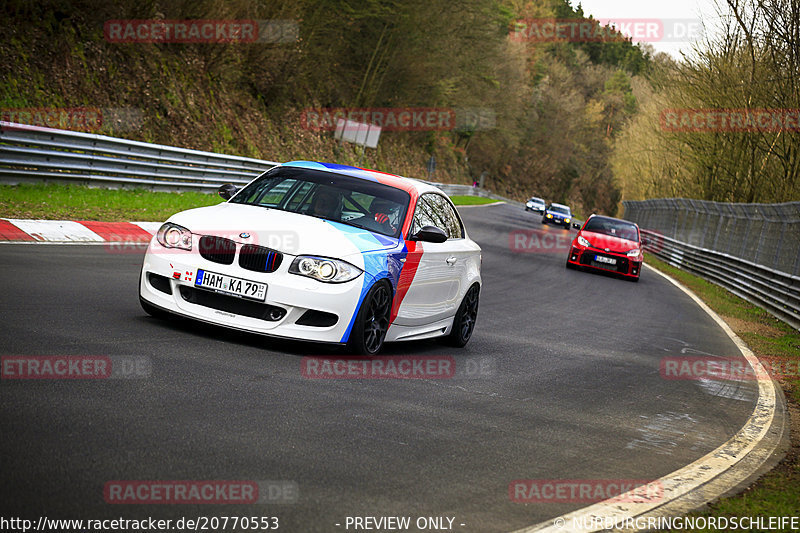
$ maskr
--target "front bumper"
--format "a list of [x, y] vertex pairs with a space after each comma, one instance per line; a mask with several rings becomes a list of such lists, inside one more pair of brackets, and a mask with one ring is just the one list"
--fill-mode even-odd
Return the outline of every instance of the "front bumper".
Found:
[[[589, 248], [584, 248], [573, 245], [567, 259], [569, 264], [576, 266], [617, 274], [625, 277], [638, 278], [640, 274], [642, 266], [642, 260], [628, 258], [626, 254], [621, 254]], [[595, 260], [597, 256], [612, 259], [617, 262], [613, 265]]]
[[[353, 318], [359, 305], [366, 273], [347, 283], [333, 284], [324, 283], [287, 272], [294, 257], [287, 256], [278, 269], [271, 273], [257, 272], [241, 268], [236, 260], [229, 266], [206, 260], [195, 252], [163, 248], [154, 238], [145, 256], [139, 288], [140, 297], [150, 304], [173, 314], [236, 329], [286, 338], [335, 343], [346, 342]], [[195, 287], [194, 283], [198, 269], [267, 284], [266, 301], [259, 302]]]
[[548, 223], [550, 223], [563, 226], [567, 228], [571, 227], [570, 226], [570, 222], [566, 222], [565, 219], [549, 218], [545, 217], [543, 220]]

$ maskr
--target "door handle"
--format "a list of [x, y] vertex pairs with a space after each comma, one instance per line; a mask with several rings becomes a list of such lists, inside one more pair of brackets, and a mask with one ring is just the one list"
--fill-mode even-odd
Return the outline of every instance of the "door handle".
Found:
[[455, 256], [451, 256], [446, 259], [446, 263], [449, 265], [452, 265], [456, 263], [457, 259]]

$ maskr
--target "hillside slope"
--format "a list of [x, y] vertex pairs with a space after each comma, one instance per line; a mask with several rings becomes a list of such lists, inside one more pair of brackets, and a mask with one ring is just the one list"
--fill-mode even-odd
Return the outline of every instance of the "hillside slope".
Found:
[[[519, 199], [534, 192], [554, 201], [568, 201], [582, 211], [614, 212], [620, 195], [608, 163], [614, 137], [636, 111], [629, 80], [648, 66], [648, 55], [629, 43], [529, 43], [508, 38], [517, 20], [529, 17], [580, 17], [584, 14], [564, 0], [534, 6], [494, 0], [470, 0], [460, 3], [432, 0], [364, 2], [340, 0], [262, 2], [257, 0], [170, 2], [122, 0], [111, 5], [99, 0], [9, 0], [0, 7], [0, 106], [6, 115], [44, 108], [101, 110], [105, 119], [99, 131], [126, 138], [274, 160], [311, 159], [361, 165], [415, 177], [428, 178], [428, 159], [436, 157], [434, 180], [468, 184], [483, 174], [487, 188]], [[480, 111], [491, 118], [483, 126], [433, 131], [384, 131], [376, 150], [335, 142], [332, 132], [304, 128], [303, 114], [308, 108], [414, 108]], [[128, 20], [265, 20], [296, 25], [298, 38], [281, 42], [168, 44], [114, 41], [103, 30], [107, 21]]]

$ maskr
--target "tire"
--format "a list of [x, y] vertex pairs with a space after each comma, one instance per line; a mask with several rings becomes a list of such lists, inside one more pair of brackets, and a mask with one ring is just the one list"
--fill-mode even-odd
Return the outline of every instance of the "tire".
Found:
[[170, 317], [169, 313], [151, 304], [142, 298], [140, 296], [140, 302], [141, 306], [146, 313], [155, 318], [160, 319], [166, 319]]
[[451, 346], [458, 347], [464, 347], [469, 341], [474, 330], [477, 316], [479, 301], [480, 286], [476, 283], [469, 288], [455, 316], [450, 334], [445, 338], [445, 342]]
[[543, 218], [541, 223], [544, 224], [546, 224], [546, 219]]
[[386, 280], [381, 280], [374, 284], [365, 297], [354, 322], [347, 345], [348, 350], [355, 355], [375, 355], [382, 349], [388, 328], [392, 301], [391, 288]]

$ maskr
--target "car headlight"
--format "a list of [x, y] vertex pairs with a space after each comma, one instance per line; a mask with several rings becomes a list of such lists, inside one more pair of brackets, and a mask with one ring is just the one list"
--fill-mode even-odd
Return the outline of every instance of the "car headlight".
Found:
[[578, 242], [581, 246], [586, 247], [591, 247], [591, 243], [588, 240], [581, 236], [578, 236], [577, 239]]
[[627, 257], [631, 258], [635, 258], [639, 256], [640, 252], [640, 249], [634, 249], [627, 252]]
[[289, 268], [289, 273], [300, 275], [313, 278], [319, 281], [330, 283], [340, 283], [349, 281], [358, 277], [363, 271], [355, 266], [344, 261], [328, 258], [312, 256], [298, 256], [294, 260]]
[[189, 229], [173, 223], [167, 222], [160, 227], [157, 233], [157, 241], [163, 246], [167, 248], [177, 248], [187, 250], [192, 250], [192, 235]]
[[570, 223], [570, 218], [565, 218], [564, 221], [566, 223]]
[[547, 213], [546, 216], [548, 218], [553, 218], [553, 215], [549, 213]]

